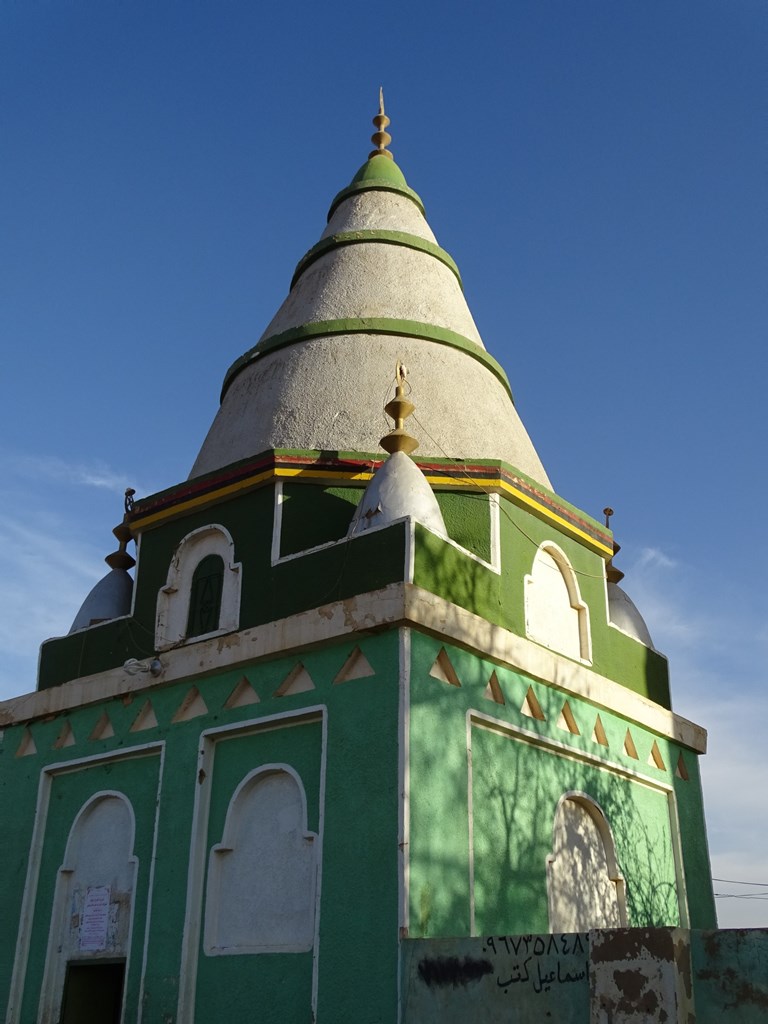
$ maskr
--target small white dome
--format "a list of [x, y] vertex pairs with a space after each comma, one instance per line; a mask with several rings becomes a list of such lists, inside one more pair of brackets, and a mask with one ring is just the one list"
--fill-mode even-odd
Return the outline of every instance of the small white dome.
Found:
[[133, 589], [133, 579], [125, 569], [114, 568], [93, 587], [80, 608], [69, 631], [71, 633], [103, 621], [110, 620], [130, 614]]
[[622, 588], [615, 583], [608, 582], [607, 586], [609, 610], [609, 617], [612, 624], [650, 648], [655, 649], [651, 636], [644, 620], [634, 603]]
[[348, 536], [353, 536], [375, 527], [388, 525], [397, 520], [409, 517], [420, 523], [436, 534], [448, 536], [436, 498], [424, 475], [410, 458], [401, 450], [392, 454], [378, 469], [369, 483], [349, 527]]

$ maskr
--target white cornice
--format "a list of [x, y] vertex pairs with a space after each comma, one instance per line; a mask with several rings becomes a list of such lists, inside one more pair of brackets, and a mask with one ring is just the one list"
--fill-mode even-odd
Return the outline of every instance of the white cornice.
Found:
[[161, 677], [133, 676], [118, 668], [8, 700], [0, 703], [0, 727], [22, 723], [118, 697], [135, 694], [217, 672], [233, 669], [264, 659], [309, 649], [355, 634], [377, 631], [395, 626], [410, 626], [588, 701], [702, 754], [706, 751], [706, 730], [584, 666], [489, 621], [410, 583], [394, 583], [382, 589], [332, 603], [259, 626], [162, 652], [160, 656], [163, 667]]

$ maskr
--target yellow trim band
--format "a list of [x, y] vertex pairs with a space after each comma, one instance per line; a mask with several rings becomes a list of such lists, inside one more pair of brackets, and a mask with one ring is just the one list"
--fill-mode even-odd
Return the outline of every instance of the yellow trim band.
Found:
[[[292, 479], [301, 478], [335, 483], [341, 480], [365, 484], [373, 477], [372, 470], [336, 471], [331, 472], [302, 466], [272, 466], [262, 472], [150, 514], [134, 519], [131, 523], [131, 529], [136, 533], [187, 512], [211, 504], [215, 504], [224, 498], [250, 490], [272, 479]], [[426, 478], [431, 487], [444, 487], [456, 490], [472, 490], [484, 493], [500, 492], [509, 500], [529, 508], [542, 518], [555, 523], [567, 533], [577, 537], [606, 558], [613, 557], [613, 549], [500, 477], [479, 481], [468, 477], [464, 480], [426, 472]]]

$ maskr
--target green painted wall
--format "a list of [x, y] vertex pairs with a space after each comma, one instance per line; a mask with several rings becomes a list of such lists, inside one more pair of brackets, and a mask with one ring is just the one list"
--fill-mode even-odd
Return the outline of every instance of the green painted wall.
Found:
[[684, 779], [675, 774], [672, 779], [677, 801], [687, 889], [689, 894], [690, 927], [697, 929], [711, 929], [716, 927], [716, 906], [712, 887], [711, 872], [703, 802], [703, 792], [700, 775], [699, 757], [689, 751], [669, 750], [669, 756], [676, 759], [672, 762], [676, 766], [678, 757], [682, 756], [688, 779]]
[[[122, 664], [128, 657], [145, 658], [153, 655], [157, 594], [166, 581], [169, 564], [180, 541], [193, 530], [215, 522], [227, 527], [235, 542], [235, 558], [243, 564], [240, 628], [256, 625], [341, 598], [372, 590], [404, 578], [404, 527], [364, 534], [347, 543], [343, 541], [362, 488], [286, 481], [281, 512], [281, 556], [298, 555], [275, 566], [271, 565], [275, 486], [267, 486], [169, 522], [143, 533], [137, 575], [134, 615], [45, 643], [41, 653], [39, 689]], [[603, 560], [597, 553], [526, 510], [502, 498], [500, 505], [501, 574], [495, 573], [418, 525], [414, 582], [524, 637], [525, 633], [524, 583], [539, 545], [548, 539], [560, 545], [575, 571], [581, 596], [589, 607], [593, 669], [669, 708], [668, 664], [662, 656], [608, 625]], [[488, 494], [444, 490], [436, 492], [450, 538], [487, 562], [491, 556], [491, 523]], [[300, 552], [333, 541], [341, 542], [302, 557]]]
[[[715, 922], [706, 848], [702, 857], [701, 840], [705, 835], [700, 784], [694, 771], [685, 782], [674, 775], [681, 748], [614, 713], [598, 710], [608, 743], [607, 749], [593, 738], [598, 709], [574, 696], [567, 698], [580, 734], [575, 735], [558, 725], [566, 695], [560, 691], [414, 631], [410, 683], [410, 931], [411, 937], [470, 934], [470, 843], [467, 738], [467, 714], [472, 710], [566, 748], [560, 751], [548, 750], [472, 724], [472, 750], [476, 928], [517, 934], [548, 930], [546, 858], [551, 851], [554, 816], [558, 799], [568, 790], [584, 791], [602, 807], [613, 832], [620, 866], [625, 876], [630, 923], [639, 927], [678, 923], [671, 827], [667, 793], [612, 771], [611, 764], [675, 789], [681, 809], [681, 827], [691, 835], [682, 842], [689, 905], [696, 921]], [[441, 648], [445, 651], [462, 686], [456, 688], [429, 675]], [[531, 685], [545, 717], [541, 721], [522, 712]], [[500, 705], [485, 692], [494, 671], [506, 703]], [[632, 758], [623, 747], [629, 727], [639, 755]], [[650, 758], [654, 740], [665, 765], [661, 770]], [[690, 751], [683, 752], [687, 764], [697, 760]], [[569, 748], [576, 758], [563, 757]]]
[[[522, 636], [526, 635], [525, 608], [525, 576], [530, 573], [539, 544], [552, 540], [564, 551], [575, 573], [581, 597], [589, 609], [592, 663], [594, 670], [666, 707], [670, 707], [667, 660], [608, 624], [603, 560], [598, 554], [508, 501], [502, 501], [500, 522], [501, 574], [467, 557], [418, 524], [416, 528], [417, 537], [414, 582]], [[476, 521], [475, 534], [480, 535], [487, 521], [487, 511], [469, 494], [452, 494], [456, 503], [463, 503], [463, 515]]]
[[[129, 658], [147, 658], [154, 653], [155, 622], [158, 591], [165, 585], [170, 562], [180, 541], [193, 530], [214, 522], [226, 527], [234, 539], [236, 560], [242, 562], [241, 629], [272, 621], [306, 609], [376, 589], [403, 579], [405, 560], [405, 528], [403, 523], [356, 538], [354, 543], [343, 543], [277, 564], [271, 565], [274, 490], [270, 487], [246, 494], [218, 507], [193, 513], [148, 532], [142, 537], [136, 580], [134, 615], [83, 630], [72, 635], [47, 641], [41, 648], [39, 690], [121, 665]], [[287, 531], [291, 546], [299, 542], [293, 524]], [[313, 527], [308, 534], [308, 546], [315, 545], [318, 533]], [[352, 506], [335, 498], [335, 509], [341, 505], [352, 513]], [[322, 497], [324, 490], [320, 487], [321, 499], [329, 506], [334, 495]], [[307, 495], [316, 489], [303, 484]]]
[[612, 829], [618, 862], [626, 882], [628, 924], [634, 927], [674, 926], [679, 923], [667, 796], [637, 783], [510, 737], [474, 726], [472, 739], [476, 928], [481, 932], [494, 930], [511, 934], [548, 931], [546, 857], [552, 853], [554, 817], [559, 799], [568, 791], [584, 792], [598, 803]]
[[[201, 1023], [219, 1019], [229, 1021], [243, 1020], [243, 1008], [252, 1002], [262, 1024], [274, 1024], [303, 1019], [311, 1002], [313, 952], [271, 953], [206, 956], [201, 938], [197, 975], [197, 995], [194, 1018]], [[222, 740], [217, 743], [211, 783], [211, 798], [207, 850], [221, 842], [227, 809], [235, 789], [254, 766], [271, 763], [288, 763], [298, 774], [304, 787], [307, 804], [307, 829], [316, 833], [320, 831], [320, 793], [322, 750], [322, 723], [317, 721], [299, 725], [291, 725]]]
[[51, 783], [50, 800], [37, 889], [37, 898], [31, 936], [25, 988], [20, 1018], [23, 1022], [36, 1020], [46, 958], [50, 925], [50, 913], [59, 869], [65, 862], [65, 851], [70, 830], [81, 808], [95, 794], [105, 789], [123, 793], [131, 803], [136, 821], [134, 855], [139, 859], [134, 900], [134, 913], [130, 960], [125, 984], [126, 996], [126, 1019], [135, 1019], [137, 1014], [143, 940], [145, 930], [158, 776], [160, 761], [157, 750], [152, 756], [119, 759], [106, 764], [82, 765], [69, 772], [55, 774]]
[[356, 508], [364, 492], [363, 487], [332, 487], [285, 482], [283, 488], [281, 541], [281, 556], [293, 554], [321, 544], [339, 540], [346, 535]]
[[[0, 886], [0, 915], [11, 925], [0, 930], [0, 1013], [6, 1006], [40, 772], [43, 766], [109, 752], [119, 760], [76, 769], [55, 780], [45, 844], [22, 1024], [34, 1022], [47, 942], [52, 888], [74, 815], [92, 793], [105, 787], [125, 792], [136, 810], [139, 871], [126, 1020], [137, 1020], [138, 983], [145, 931], [149, 865], [155, 812], [159, 756], [119, 761], [126, 747], [162, 740], [165, 746], [142, 1019], [174, 1024], [177, 1011], [193, 810], [200, 784], [213, 787], [206, 853], [220, 839], [222, 816], [236, 784], [260, 763], [276, 761], [292, 764], [301, 776], [307, 794], [311, 829], [316, 830], [324, 813], [319, 962], [318, 1021], [352, 1020], [365, 1005], [370, 1022], [394, 1021], [397, 993], [398, 889], [398, 779], [399, 639], [397, 629], [304, 653], [258, 663], [184, 683], [156, 684], [130, 698], [118, 698], [29, 726], [38, 753], [16, 758], [25, 726], [6, 728], [3, 743], [3, 805], [8, 823], [4, 860], [13, 884]], [[228, 1021], [310, 1019], [311, 953], [207, 957], [200, 949], [196, 1020], [212, 1020], [212, 1006], [226, 1004]], [[198, 755], [203, 730], [248, 722], [255, 729], [265, 717], [316, 705], [327, 706], [327, 756], [324, 799], [320, 787], [320, 725], [278, 726], [218, 742], [210, 779], [198, 779]], [[368, 677], [333, 683], [357, 642], [374, 673]], [[275, 692], [300, 659], [316, 689], [279, 698]], [[223, 705], [244, 676], [258, 694], [258, 703], [229, 710]], [[190, 720], [173, 722], [194, 684], [208, 709]], [[105, 710], [116, 735], [98, 742], [88, 738]], [[150, 700], [158, 726], [130, 732], [146, 702]], [[53, 750], [65, 721], [73, 729], [74, 745]], [[280, 996], [264, 997], [277, 986]], [[203, 906], [192, 910], [202, 919]]]
[[441, 511], [448, 535], [454, 541], [486, 561], [491, 561], [491, 541], [490, 495], [464, 492], [436, 491], [436, 497]]

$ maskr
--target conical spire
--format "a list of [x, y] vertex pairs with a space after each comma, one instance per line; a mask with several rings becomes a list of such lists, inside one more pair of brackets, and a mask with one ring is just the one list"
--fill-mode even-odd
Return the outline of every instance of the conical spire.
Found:
[[[426, 457], [464, 459], [500, 459], [545, 488], [550, 482], [514, 407], [509, 381], [499, 363], [487, 353], [464, 295], [459, 269], [450, 254], [440, 247], [425, 218], [423, 204], [386, 148], [390, 140], [382, 95], [380, 109], [374, 120], [376, 149], [332, 203], [327, 227], [318, 241], [299, 259], [287, 296], [255, 345], [234, 362], [225, 376], [220, 410], [190, 474], [195, 478], [273, 448], [374, 453], [382, 436], [375, 426], [380, 413], [375, 382], [386, 382], [398, 357], [409, 367], [411, 380], [419, 380], [420, 419], [429, 424], [429, 436], [415, 423], [410, 430]], [[395, 401], [406, 402], [407, 389]]]

